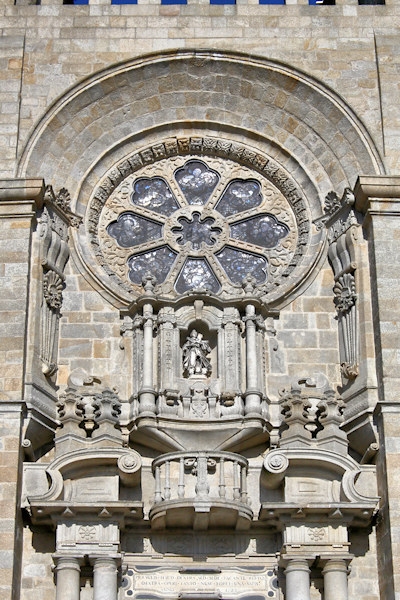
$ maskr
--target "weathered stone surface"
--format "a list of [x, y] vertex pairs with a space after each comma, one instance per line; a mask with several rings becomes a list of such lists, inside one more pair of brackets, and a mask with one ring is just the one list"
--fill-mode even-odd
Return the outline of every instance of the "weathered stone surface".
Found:
[[[309, 6], [303, 0], [275, 6], [242, 0], [233, 5], [211, 5], [205, 0], [188, 0], [188, 5], [164, 5], [155, 0], [119, 5], [97, 0], [87, 5], [65, 5], [55, 1], [0, 0], [0, 147], [0, 364], [0, 596], [12, 600], [51, 600], [72, 593], [68, 600], [115, 600], [132, 592], [184, 597], [252, 596], [295, 600], [299, 593], [312, 600], [396, 600], [400, 593], [399, 382], [400, 365], [399, 166], [400, 153], [398, 4], [360, 6], [353, 0], [332, 6]], [[207, 213], [222, 248], [239, 249], [254, 261], [265, 258], [265, 288], [247, 272], [233, 285], [210, 248], [215, 241], [205, 235]], [[207, 165], [221, 176], [210, 201], [189, 203], [175, 175], [190, 159]], [[157, 177], [167, 182], [186, 225], [144, 201], [140, 211], [130, 197], [137, 180]], [[261, 213], [288, 227], [287, 243], [263, 248], [263, 239], [235, 241], [234, 224]], [[222, 218], [217, 202], [231, 181], [257, 181], [267, 201]], [[188, 260], [205, 258], [224, 293], [193, 286], [182, 293], [174, 288]], [[142, 218], [142, 229], [130, 234], [131, 247], [110, 234], [109, 224], [128, 212]], [[162, 244], [180, 256], [161, 288], [157, 277], [162, 260], [151, 261], [148, 253]], [[140, 279], [128, 279], [129, 259], [144, 256]], [[159, 226], [159, 238], [144, 239], [143, 218]], [[202, 186], [193, 172], [185, 185]], [[184, 230], [181, 245], [173, 227]]]

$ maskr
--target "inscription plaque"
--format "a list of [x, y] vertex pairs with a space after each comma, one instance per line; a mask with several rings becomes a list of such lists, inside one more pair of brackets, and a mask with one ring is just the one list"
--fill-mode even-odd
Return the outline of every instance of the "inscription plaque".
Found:
[[137, 566], [129, 568], [122, 581], [123, 597], [141, 600], [149, 598], [195, 598], [197, 593], [199, 597], [228, 598], [246, 598], [250, 600], [278, 599], [278, 581], [273, 569], [258, 567], [247, 569], [232, 568], [230, 569], [186, 567], [180, 569]]

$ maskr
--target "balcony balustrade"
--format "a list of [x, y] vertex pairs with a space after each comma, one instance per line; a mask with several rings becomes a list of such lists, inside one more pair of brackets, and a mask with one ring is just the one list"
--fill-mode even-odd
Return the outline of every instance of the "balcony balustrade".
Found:
[[150, 512], [151, 525], [154, 529], [177, 528], [190, 528], [201, 530], [219, 528], [238, 529], [246, 529], [250, 527], [253, 514], [248, 504], [247, 485], [247, 475], [248, 461], [240, 455], [228, 452], [214, 452], [201, 451], [197, 452], [177, 452], [165, 454], [155, 459], [152, 466], [155, 479], [155, 491], [154, 504]]

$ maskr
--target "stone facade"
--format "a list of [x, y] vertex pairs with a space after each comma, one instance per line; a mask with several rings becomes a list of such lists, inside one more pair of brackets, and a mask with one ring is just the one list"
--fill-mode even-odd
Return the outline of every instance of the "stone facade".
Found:
[[210, 5], [203, 0], [167, 5], [150, 0], [133, 5], [97, 0], [86, 5], [0, 0], [1, 24], [0, 161], [0, 383], [1, 505], [0, 596], [6, 600], [175, 600], [398, 600], [400, 596], [398, 453], [400, 449], [399, 369], [399, 283], [400, 114], [398, 92], [400, 4], [360, 6], [351, 0], [331, 6], [309, 6], [301, 2], [271, 6], [240, 0], [234, 5]]

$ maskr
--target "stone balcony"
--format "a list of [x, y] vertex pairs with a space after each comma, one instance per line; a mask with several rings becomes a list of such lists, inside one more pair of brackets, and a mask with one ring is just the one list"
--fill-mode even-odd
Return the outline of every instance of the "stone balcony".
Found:
[[247, 486], [247, 474], [248, 460], [232, 452], [200, 451], [198, 452], [177, 452], [165, 454], [155, 459], [152, 466], [155, 479], [155, 491], [154, 504], [149, 513], [152, 529], [183, 528], [202, 530], [221, 528], [228, 529], [245, 530], [249, 528], [254, 514], [248, 505]]

